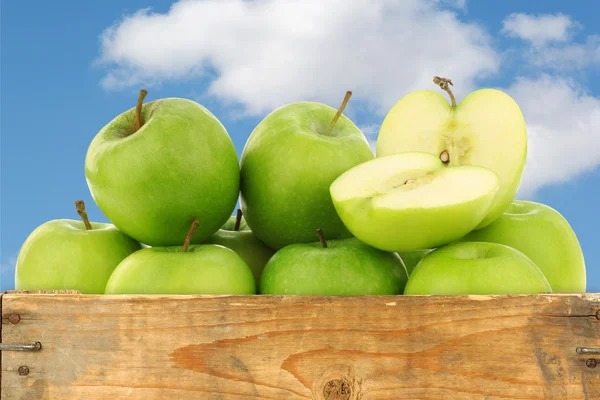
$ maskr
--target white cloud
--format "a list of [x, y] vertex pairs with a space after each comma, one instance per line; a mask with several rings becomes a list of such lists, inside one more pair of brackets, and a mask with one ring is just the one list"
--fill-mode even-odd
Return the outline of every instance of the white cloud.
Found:
[[491, 47], [489, 36], [483, 28], [460, 21], [454, 11], [445, 6], [463, 6], [465, 1], [415, 0], [358, 0], [350, 2], [342, 0], [258, 0], [250, 2], [241, 0], [183, 0], [174, 4], [167, 14], [159, 14], [144, 10], [128, 16], [102, 34], [102, 52], [99, 62], [111, 67], [102, 84], [108, 88], [147, 85], [171, 79], [184, 79], [209, 74], [211, 79], [207, 94], [227, 103], [241, 104], [248, 115], [262, 115], [285, 103], [298, 100], [314, 100], [337, 106], [345, 90], [354, 90], [353, 102], [362, 102], [383, 113], [402, 95], [417, 88], [433, 88], [433, 75], [452, 76], [458, 96], [472, 89], [478, 77], [497, 71], [500, 58]]
[[545, 185], [565, 182], [582, 173], [591, 171], [600, 164], [600, 98], [591, 96], [572, 80], [544, 75], [537, 79], [520, 78], [506, 90], [519, 105], [526, 119], [529, 140], [528, 149], [528, 159], [519, 195], [530, 198], [537, 189]]
[[570, 37], [572, 30], [578, 26], [570, 17], [563, 14], [550, 14], [534, 15], [519, 13], [512, 13], [504, 19], [502, 32], [508, 36], [522, 39], [531, 42], [536, 45], [541, 45], [550, 41], [567, 41]]
[[368, 124], [370, 125], [359, 126], [359, 128], [366, 137], [372, 151], [375, 156], [376, 152], [376, 143], [380, 127], [380, 124]]
[[580, 69], [600, 65], [600, 35], [593, 35], [588, 37], [585, 43], [568, 43], [564, 45], [547, 45], [539, 47], [534, 47], [530, 49], [529, 58], [530, 63], [537, 67], [545, 69], [555, 69], [563, 72], [571, 70]]
[[[345, 90], [353, 90], [353, 96], [345, 113], [353, 118], [358, 104], [376, 116], [361, 128], [374, 149], [379, 125], [367, 125], [375, 120], [379, 121], [399, 98], [413, 90], [433, 87], [432, 76], [452, 77], [457, 101], [473, 89], [482, 86], [483, 78], [500, 71], [501, 59], [484, 28], [461, 21], [456, 13], [467, 6], [465, 0], [358, 0], [351, 2], [340, 0], [254, 0], [180, 0], [164, 15], [145, 9], [126, 17], [103, 33], [100, 63], [109, 68], [102, 85], [112, 89], [134, 86], [158, 84], [164, 81], [194, 78], [203, 79], [209, 84], [206, 94], [226, 105], [241, 105], [246, 115], [263, 116], [285, 103], [301, 100], [321, 101], [337, 108]], [[600, 165], [600, 99], [588, 93], [575, 82], [559, 75], [571, 68], [587, 68], [600, 60], [600, 39], [591, 35], [585, 43], [570, 42], [572, 34], [580, 25], [564, 14], [542, 15], [511, 14], [504, 21], [504, 34], [526, 40], [526, 46], [521, 53], [521, 65], [553, 73], [535, 78], [519, 78], [506, 89], [520, 105], [528, 125], [529, 139], [529, 156], [520, 195], [530, 196], [542, 186], [567, 181]]]

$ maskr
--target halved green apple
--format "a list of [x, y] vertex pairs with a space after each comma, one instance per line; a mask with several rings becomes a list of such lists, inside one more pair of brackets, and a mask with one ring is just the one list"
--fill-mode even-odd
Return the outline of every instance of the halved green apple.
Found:
[[470, 166], [445, 167], [439, 157], [424, 152], [409, 152], [374, 159], [351, 168], [337, 178], [330, 187], [330, 192], [336, 211], [349, 231], [360, 240], [380, 250], [403, 252], [432, 248], [452, 242], [467, 234], [481, 222], [488, 212], [499, 186], [499, 179], [496, 173], [484, 167]]
[[452, 93], [448, 88], [449, 80], [437, 77], [433, 80], [451, 95], [452, 104], [441, 94], [431, 90], [421, 90], [410, 93], [398, 101], [387, 114], [382, 124], [376, 145], [376, 153], [378, 157], [410, 151], [420, 151], [430, 153], [440, 157], [447, 166], [472, 165], [487, 167], [499, 175], [500, 185], [488, 214], [476, 228], [482, 228], [497, 219], [508, 207], [514, 198], [521, 181], [527, 154], [527, 135], [525, 122], [519, 107], [511, 97], [503, 92], [495, 89], [483, 89], [472, 92], [457, 105]]

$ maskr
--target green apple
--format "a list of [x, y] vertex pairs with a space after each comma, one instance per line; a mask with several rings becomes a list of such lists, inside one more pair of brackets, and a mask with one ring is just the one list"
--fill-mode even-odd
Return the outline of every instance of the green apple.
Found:
[[404, 291], [404, 295], [495, 295], [538, 294], [544, 292], [552, 292], [551, 286], [541, 271], [532, 260], [517, 250], [510, 247], [495, 243], [477, 242], [457, 242], [439, 248], [431, 252], [422, 259], [411, 275]]
[[[232, 231], [249, 231], [251, 230], [247, 223], [246, 223], [245, 219], [241, 213], [241, 209], [238, 209], [238, 215], [242, 215], [240, 217], [236, 216], [231, 216], [225, 223], [221, 228], [221, 230]], [[236, 228], [236, 224], [240, 225]]]
[[207, 239], [204, 243], [221, 245], [233, 250], [248, 264], [252, 271], [258, 288], [263, 270], [266, 264], [275, 252], [258, 239], [251, 230], [240, 230], [241, 224], [243, 217], [241, 210], [239, 210], [232, 230], [222, 228], [216, 233]]
[[325, 241], [321, 231], [319, 231], [321, 242], [292, 244], [280, 249], [268, 262], [263, 273], [260, 286], [262, 294], [331, 296], [336, 295], [401, 295], [408, 278], [406, 268], [397, 254], [378, 250], [361, 242], [355, 238]]
[[472, 92], [457, 105], [453, 95], [448, 86], [450, 80], [435, 77], [434, 81], [450, 94], [452, 101], [451, 106], [441, 94], [428, 90], [415, 91], [400, 99], [387, 114], [381, 126], [376, 146], [377, 157], [411, 151], [423, 151], [439, 156], [447, 166], [473, 165], [486, 167], [497, 173], [500, 179], [500, 185], [488, 214], [476, 228], [481, 228], [491, 223], [505, 211], [515, 196], [520, 184], [527, 156], [527, 138], [526, 125], [520, 109], [514, 100], [502, 91], [491, 89], [483, 89]]
[[77, 290], [85, 294], [104, 294], [105, 287], [112, 272], [123, 259], [142, 248], [140, 243], [121, 232], [113, 224], [89, 222], [83, 201], [77, 200], [76, 207], [83, 221], [60, 219], [49, 221], [37, 227], [28, 237], [21, 248], [17, 259], [15, 277], [15, 290]]
[[455, 241], [470, 232], [487, 214], [498, 188], [498, 176], [487, 168], [476, 166], [458, 166], [446, 168], [437, 156], [420, 152], [408, 152], [400, 154], [377, 158], [354, 167], [344, 173], [334, 181], [330, 189], [331, 197], [339, 215], [352, 234], [362, 241], [381, 250], [394, 251], [401, 253], [437, 247]]
[[416, 266], [426, 255], [432, 251], [432, 249], [426, 249], [422, 250], [417, 250], [409, 252], [399, 253], [399, 255], [403, 261], [406, 267], [409, 277], [412, 273], [412, 272]]
[[517, 201], [512, 202], [507, 211], [493, 223], [482, 229], [472, 232], [461, 240], [468, 241], [478, 241], [500, 243], [514, 248], [520, 251], [530, 258], [540, 269], [544, 273], [554, 292], [586, 292], [586, 269], [582, 249], [574, 231], [566, 219], [556, 210], [546, 205], [529, 201]]
[[221, 245], [207, 244], [190, 245], [191, 238], [200, 221], [195, 220], [192, 225], [184, 242], [183, 246], [166, 246], [147, 248], [141, 250], [124, 259], [113, 272], [106, 286], [106, 294], [252, 294], [256, 293], [255, 281], [252, 272], [247, 264], [236, 252]]
[[274, 250], [294, 243], [307, 243], [313, 241], [315, 230], [320, 227], [333, 239], [347, 238], [352, 236], [337, 215], [329, 195], [329, 186], [342, 172], [374, 157], [365, 137], [355, 124], [341, 113], [349, 97], [349, 93], [338, 111], [326, 105], [313, 102], [302, 102], [285, 105], [274, 111], [259, 123], [250, 136], [241, 154], [241, 206], [248, 225], [257, 237]]
[[224, 127], [211, 112], [199, 104], [190, 100], [178, 98], [166, 98], [142, 104], [145, 94], [142, 90], [136, 108], [127, 111], [115, 118], [98, 133], [89, 146], [85, 161], [85, 174], [91, 194], [98, 206], [111, 222], [125, 233], [141, 242], [151, 246], [166, 246], [179, 244], [185, 236], [190, 223], [195, 219], [201, 220], [202, 224], [193, 238], [193, 243], [199, 243], [216, 232], [231, 215], [239, 196], [239, 167], [237, 155], [232, 141]]

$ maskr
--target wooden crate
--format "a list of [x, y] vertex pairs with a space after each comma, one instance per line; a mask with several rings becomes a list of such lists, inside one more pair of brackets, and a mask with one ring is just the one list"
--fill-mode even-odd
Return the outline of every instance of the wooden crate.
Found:
[[41, 343], [40, 351], [2, 351], [1, 399], [11, 399], [103, 399], [232, 399], [317, 399], [321, 400], [448, 399], [600, 399], [600, 355], [593, 354], [600, 348], [600, 294], [551, 294], [535, 296], [373, 296], [351, 297], [254, 296], [108, 296], [61, 293], [6, 292], [1, 296], [2, 344]]

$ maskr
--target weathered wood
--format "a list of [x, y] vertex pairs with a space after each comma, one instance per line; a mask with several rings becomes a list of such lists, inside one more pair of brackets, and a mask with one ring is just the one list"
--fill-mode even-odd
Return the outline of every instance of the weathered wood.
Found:
[[[43, 348], [37, 352], [2, 352], [2, 399], [207, 399], [317, 399], [321, 400], [450, 399], [600, 399], [600, 355], [597, 368], [589, 367], [592, 356], [575, 353], [578, 346], [600, 347], [600, 295], [480, 296], [449, 297], [435, 296], [295, 297], [261, 296], [109, 296], [5, 293], [2, 299], [2, 341], [8, 343], [41, 341]], [[14, 325], [7, 320], [10, 313], [20, 314], [20, 321]], [[29, 367], [29, 374], [21, 377], [18, 372], [20, 366]]]

